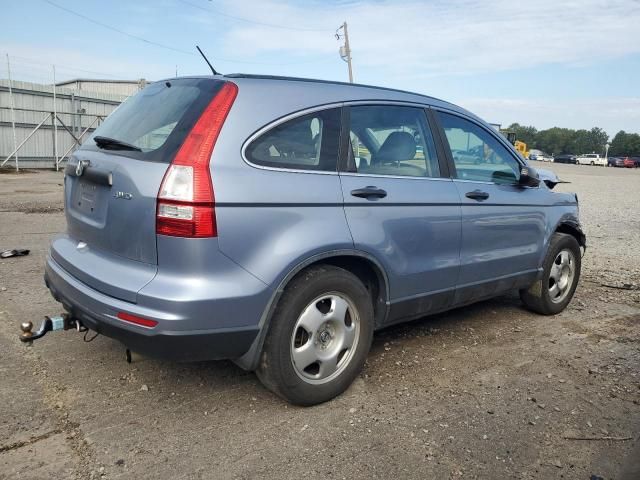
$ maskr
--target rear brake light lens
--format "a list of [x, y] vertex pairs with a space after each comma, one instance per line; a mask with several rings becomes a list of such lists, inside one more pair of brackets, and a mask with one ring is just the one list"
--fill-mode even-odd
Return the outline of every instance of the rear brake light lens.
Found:
[[138, 316], [124, 312], [120, 312], [117, 314], [117, 318], [124, 321], [138, 325], [151, 328], [155, 327], [158, 323], [157, 321], [150, 319]]
[[213, 237], [217, 236], [217, 228], [215, 216], [215, 201], [209, 166], [211, 156], [220, 131], [237, 95], [237, 85], [226, 82], [203, 112], [185, 139], [175, 158], [165, 174], [158, 196], [156, 222], [156, 232], [163, 235], [194, 238]]

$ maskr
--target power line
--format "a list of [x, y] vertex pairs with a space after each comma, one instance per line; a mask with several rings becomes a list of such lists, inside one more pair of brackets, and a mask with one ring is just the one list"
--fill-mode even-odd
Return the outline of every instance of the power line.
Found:
[[322, 32], [326, 33], [330, 30], [324, 29], [294, 27], [286, 25], [280, 25], [257, 21], [250, 19], [229, 14], [216, 9], [204, 7], [185, 0], [177, 0], [192, 7], [197, 9], [235, 20], [253, 24], [271, 28], [307, 32]]
[[[134, 35], [102, 22], [98, 21], [72, 10], [57, 4], [50, 0], [42, 0], [47, 4], [90, 22], [126, 36], [143, 42], [150, 45], [180, 53], [192, 56], [197, 55], [192, 52], [176, 48], [153, 41]], [[230, 63], [235, 63], [252, 65], [275, 66], [282, 66], [303, 64], [318, 63], [318, 60], [309, 60], [297, 62], [264, 62], [246, 61], [230, 59], [214, 56], [209, 56], [215, 60]]]
[[120, 76], [109, 73], [90, 70], [77, 68], [55, 62], [49, 62], [39, 61], [31, 58], [14, 55], [8, 53], [2, 52], [2, 54], [9, 54], [11, 59], [12, 64], [15, 63], [25, 65], [32, 65], [36, 68], [46, 69], [49, 70], [52, 64], [55, 64], [57, 68], [67, 71], [87, 73], [104, 76], [107, 76], [115, 78], [120, 78]]
[[141, 41], [145, 43], [177, 52], [189, 55], [194, 55], [194, 53], [179, 49], [153, 41], [144, 38], [124, 31], [91, 18], [55, 3], [50, 0], [42, 0], [52, 6], [73, 15], [95, 24], [137, 40]]

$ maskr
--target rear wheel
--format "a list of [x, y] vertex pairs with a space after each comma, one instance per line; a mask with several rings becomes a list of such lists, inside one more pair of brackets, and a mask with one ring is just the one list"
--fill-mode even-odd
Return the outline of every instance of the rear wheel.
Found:
[[594, 166], [595, 164], [594, 160], [593, 162], [592, 160], [590, 163], [591, 166]]
[[294, 404], [309, 406], [324, 402], [344, 392], [361, 371], [370, 348], [373, 334], [373, 307], [371, 297], [362, 282], [350, 272], [334, 266], [322, 265], [308, 269], [297, 276], [287, 287], [275, 311], [265, 343], [257, 373], [258, 377], [267, 388]]
[[529, 289], [520, 291], [520, 296], [525, 306], [531, 310], [544, 315], [553, 315], [562, 312], [572, 299], [579, 280], [581, 269], [581, 252], [579, 244], [573, 236], [556, 232], [552, 237], [547, 255], [544, 261], [542, 279], [534, 283]]

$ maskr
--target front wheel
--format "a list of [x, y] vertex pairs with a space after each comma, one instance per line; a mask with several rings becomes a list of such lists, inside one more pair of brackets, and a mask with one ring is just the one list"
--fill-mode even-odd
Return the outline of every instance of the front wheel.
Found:
[[535, 312], [545, 315], [554, 315], [563, 311], [571, 300], [574, 294], [579, 280], [581, 269], [581, 251], [577, 240], [571, 235], [559, 233], [555, 233], [551, 239], [548, 251], [544, 261], [542, 279], [535, 282], [529, 289], [520, 291], [520, 297], [526, 307]]
[[328, 265], [320, 265], [304, 271], [291, 281], [279, 302], [269, 328], [257, 373], [258, 377], [267, 388], [294, 404], [309, 406], [327, 401], [345, 391], [361, 371], [370, 348], [373, 335], [373, 304], [369, 293], [359, 278], [344, 269]]

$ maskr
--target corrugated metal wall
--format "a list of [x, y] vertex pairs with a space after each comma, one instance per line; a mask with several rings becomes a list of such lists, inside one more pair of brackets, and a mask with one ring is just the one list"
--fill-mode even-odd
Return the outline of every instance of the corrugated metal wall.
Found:
[[120, 95], [130, 96], [136, 93], [143, 88], [147, 83], [145, 79], [141, 79], [137, 81], [103, 81], [79, 79], [63, 84], [57, 84], [61, 87], [83, 92], [92, 92], [101, 94]]
[[[89, 132], [102, 120], [96, 120], [97, 116], [104, 118], [116, 108], [128, 96], [75, 90], [56, 87], [56, 109], [60, 120], [78, 137], [83, 130], [95, 122]], [[21, 143], [29, 134], [53, 109], [53, 86], [25, 82], [13, 81], [12, 86], [15, 115], [17, 144]], [[51, 118], [25, 143], [18, 153], [21, 168], [50, 168], [54, 167], [53, 128]], [[10, 97], [8, 80], [0, 80], [0, 164], [14, 149], [14, 144], [11, 123]], [[58, 121], [58, 156], [62, 156], [74, 143], [71, 136]], [[12, 158], [6, 165], [15, 164]]]

